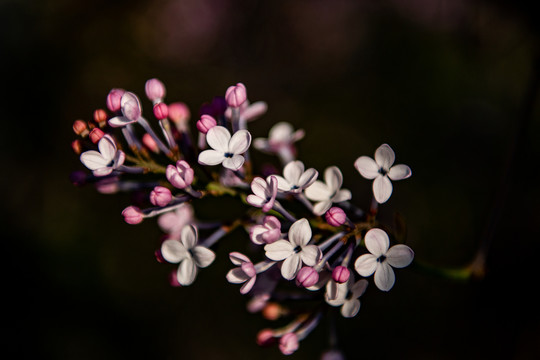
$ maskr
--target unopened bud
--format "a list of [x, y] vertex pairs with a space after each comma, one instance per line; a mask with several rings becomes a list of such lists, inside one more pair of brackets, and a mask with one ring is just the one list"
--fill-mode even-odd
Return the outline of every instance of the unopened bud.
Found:
[[88, 134], [88, 128], [86, 122], [85, 122], [81, 120], [75, 120], [73, 124], [73, 130], [76, 135], [85, 136]]
[[339, 266], [335, 267], [332, 273], [332, 277], [335, 282], [340, 283], [344, 283], [348, 281], [350, 276], [350, 271], [347, 267], [343, 266]]
[[154, 103], [161, 102], [164, 97], [165, 97], [166, 91], [164, 84], [159, 80], [155, 78], [148, 80], [145, 85], [145, 92], [147, 97]]
[[181, 102], [177, 102], [169, 104], [168, 109], [168, 115], [169, 119], [176, 123], [176, 124], [183, 123], [189, 120], [190, 114], [189, 107], [188, 109], [187, 105]]
[[142, 142], [144, 145], [146, 147], [151, 151], [157, 154], [158, 152], [159, 154], [159, 148], [155, 140], [150, 134], [146, 133], [142, 136]]
[[345, 223], [347, 218], [345, 213], [341, 208], [337, 207], [332, 207], [326, 212], [325, 216], [327, 223], [331, 225], [331, 226], [338, 227]]
[[209, 130], [217, 125], [217, 122], [212, 116], [204, 114], [206, 115], [202, 115], [200, 120], [196, 123], [197, 128], [201, 133], [206, 134]]
[[168, 165], [166, 171], [166, 177], [169, 182], [174, 186], [179, 189], [183, 189], [191, 185], [193, 181], [194, 177], [194, 170], [190, 166], [185, 160], [180, 160], [176, 162], [176, 166]]
[[176, 287], [182, 287], [178, 280], [177, 270], [173, 270], [169, 275], [169, 282], [171, 286]]
[[280, 317], [282, 313], [282, 309], [280, 305], [276, 303], [272, 302], [270, 302], [266, 304], [267, 305], [263, 308], [262, 313], [263, 317], [268, 320], [276, 320]]
[[231, 86], [226, 90], [225, 98], [227, 102], [230, 107], [237, 108], [241, 106], [247, 99], [247, 94], [245, 86], [241, 83], [239, 83], [235, 86]]
[[95, 128], [90, 132], [89, 136], [90, 140], [95, 144], [96, 144], [102, 139], [105, 134], [100, 128]]
[[276, 339], [274, 335], [274, 332], [270, 329], [263, 329], [257, 333], [256, 341], [259, 346], [263, 346], [265, 347], [274, 345], [276, 343]]
[[99, 124], [100, 126], [104, 125], [107, 119], [107, 115], [104, 109], [96, 109], [93, 114], [93, 118], [95, 122]]
[[76, 155], [80, 155], [82, 151], [82, 145], [80, 140], [78, 138], [71, 143], [71, 146]]
[[150, 194], [150, 201], [153, 205], [161, 207], [163, 207], [169, 204], [172, 199], [172, 195], [171, 191], [167, 188], [162, 186], [156, 186]]
[[107, 96], [106, 102], [107, 106], [108, 109], [113, 112], [118, 112], [121, 108], [121, 99], [125, 92], [125, 90], [121, 89], [116, 89], [116, 88], [111, 90]]
[[303, 267], [298, 273], [296, 277], [296, 283], [298, 286], [302, 286], [306, 288], [310, 287], [314, 285], [318, 282], [319, 278], [319, 275], [317, 271], [312, 267]]
[[134, 206], [129, 206], [122, 211], [122, 214], [124, 217], [125, 222], [129, 224], [138, 224], [142, 222], [143, 220], [143, 215], [139, 208]]
[[291, 332], [286, 334], [280, 338], [279, 347], [280, 351], [285, 355], [289, 355], [295, 352], [299, 347], [299, 343], [298, 338], [296, 334]]
[[154, 116], [159, 120], [162, 120], [167, 118], [168, 116], [168, 107], [165, 103], [161, 102], [155, 105], [153, 109]]

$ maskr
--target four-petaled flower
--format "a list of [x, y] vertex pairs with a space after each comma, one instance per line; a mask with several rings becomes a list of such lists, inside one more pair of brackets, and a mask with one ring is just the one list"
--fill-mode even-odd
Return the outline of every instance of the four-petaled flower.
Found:
[[337, 283], [333, 280], [328, 282], [326, 288], [325, 299], [328, 304], [336, 307], [341, 305], [341, 315], [348, 318], [354, 317], [358, 313], [361, 304], [359, 298], [365, 291], [368, 285], [368, 280], [362, 279], [354, 283], [353, 277], [350, 277], [348, 281], [344, 283]]
[[205, 165], [214, 165], [223, 164], [224, 167], [233, 170], [237, 170], [241, 168], [245, 160], [241, 154], [245, 153], [251, 144], [251, 134], [246, 130], [240, 130], [236, 132], [231, 136], [230, 132], [225, 127], [219, 126], [215, 126], [210, 129], [206, 135], [206, 139], [208, 144], [212, 149], [201, 152], [198, 159], [199, 163]]
[[395, 283], [395, 275], [392, 267], [401, 268], [408, 266], [412, 261], [414, 257], [414, 253], [410, 247], [402, 244], [395, 245], [389, 248], [389, 239], [387, 234], [382, 230], [377, 228], [373, 228], [366, 233], [365, 238], [365, 245], [370, 254], [361, 255], [356, 261], [354, 265], [356, 271], [362, 276], [367, 277], [375, 273], [374, 278], [375, 284], [381, 291], [389, 291]]
[[268, 258], [275, 261], [279, 261], [284, 260], [282, 264], [281, 271], [282, 276], [288, 280], [292, 280], [301, 268], [303, 263], [309, 266], [313, 266], [318, 262], [321, 257], [322, 253], [317, 245], [307, 245], [311, 239], [312, 233], [308, 220], [304, 218], [293, 223], [288, 232], [288, 240], [281, 239], [271, 244], [265, 245], [264, 249]]
[[142, 113], [142, 108], [140, 102], [138, 98], [134, 93], [130, 92], [125, 92], [122, 96], [120, 101], [121, 109], [123, 116], [117, 116], [109, 120], [108, 123], [111, 127], [122, 127], [129, 124], [136, 122], [140, 117]]
[[226, 278], [230, 283], [239, 284], [244, 283], [240, 290], [240, 294], [245, 294], [249, 292], [252, 288], [256, 280], [257, 273], [255, 268], [253, 264], [250, 259], [246, 256], [238, 252], [232, 252], [228, 255], [230, 259], [233, 264], [239, 267], [232, 269], [227, 273]]
[[268, 139], [262, 138], [258, 138], [254, 140], [254, 147], [262, 151], [272, 152], [277, 153], [283, 147], [290, 147], [295, 142], [302, 139], [305, 134], [304, 130], [300, 129], [294, 132], [292, 125], [286, 122], [279, 122], [270, 129]]
[[259, 177], [254, 178], [251, 184], [251, 188], [253, 192], [253, 194], [248, 195], [246, 201], [251, 205], [256, 207], [260, 207], [265, 212], [267, 212], [273, 208], [277, 194], [277, 180], [275, 176], [271, 176], [266, 180]]
[[326, 169], [324, 173], [324, 177], [325, 183], [318, 180], [306, 189], [305, 192], [306, 197], [317, 202], [314, 206], [313, 211], [314, 215], [322, 215], [333, 205], [331, 204], [349, 200], [352, 196], [350, 191], [346, 189], [341, 189], [343, 178], [341, 171], [335, 165]]
[[117, 149], [115, 142], [110, 135], [104, 135], [98, 143], [99, 152], [92, 149], [81, 154], [80, 160], [88, 169], [92, 170], [95, 176], [104, 176], [108, 175], [123, 164], [125, 160], [125, 155], [122, 151]]
[[374, 179], [373, 186], [373, 192], [375, 199], [378, 203], [384, 203], [390, 198], [393, 188], [390, 179], [394, 181], [405, 179], [413, 175], [408, 165], [400, 164], [392, 166], [395, 160], [395, 154], [389, 145], [383, 144], [375, 151], [375, 160], [366, 156], [361, 156], [355, 161], [354, 166], [365, 179]]
[[311, 168], [304, 171], [305, 168], [303, 163], [300, 161], [292, 161], [285, 166], [283, 170], [283, 176], [275, 176], [278, 182], [278, 190], [281, 192], [285, 192], [300, 193], [304, 189], [308, 187], [316, 181], [318, 173], [315, 169]]
[[249, 233], [251, 241], [257, 245], [268, 244], [272, 243], [280, 239], [281, 235], [281, 223], [276, 217], [272, 216], [266, 216], [263, 221], [263, 225], [255, 225], [250, 228]]
[[195, 221], [193, 207], [188, 203], [182, 203], [176, 210], [168, 212], [159, 216], [158, 221], [157, 221], [160, 228], [169, 235], [169, 238], [180, 238], [181, 233], [183, 228], [187, 225], [192, 223]]
[[196, 276], [198, 267], [204, 268], [210, 265], [215, 260], [215, 253], [211, 250], [205, 247], [196, 245], [198, 237], [197, 230], [193, 225], [186, 225], [182, 230], [180, 240], [172, 239], [165, 240], [162, 244], [161, 249], [162, 258], [171, 263], [180, 263], [178, 268], [177, 275], [178, 282], [184, 286], [192, 284]]

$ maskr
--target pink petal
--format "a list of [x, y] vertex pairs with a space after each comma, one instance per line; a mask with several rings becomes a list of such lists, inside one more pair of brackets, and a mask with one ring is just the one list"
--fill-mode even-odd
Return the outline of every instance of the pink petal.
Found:
[[321, 201], [315, 204], [313, 208], [313, 211], [314, 215], [320, 216], [324, 214], [331, 208], [332, 204], [332, 202], [328, 200], [326, 201]]
[[166, 240], [162, 243], [161, 250], [161, 254], [165, 260], [171, 263], [177, 263], [189, 256], [189, 254], [187, 250], [179, 241], [175, 240]]
[[80, 160], [87, 168], [91, 170], [95, 170], [104, 167], [108, 164], [109, 161], [108, 161], [98, 152], [94, 150], [90, 150], [85, 152], [81, 154], [80, 159]]
[[360, 301], [357, 299], [353, 299], [355, 300], [351, 300], [345, 301], [345, 302], [342, 307], [340, 312], [345, 318], [349, 318], [353, 317], [359, 312], [360, 308]]
[[212, 264], [216, 257], [215, 253], [211, 250], [205, 247], [201, 246], [195, 246], [192, 250], [193, 258], [195, 262], [198, 267], [203, 268], [207, 267], [211, 264]]
[[320, 181], [316, 181], [306, 189], [305, 192], [306, 197], [313, 201], [320, 201], [329, 200], [329, 199], [333, 192], [331, 192], [328, 186], [322, 182]]
[[198, 236], [197, 231], [197, 229], [192, 225], [187, 225], [182, 228], [181, 235], [181, 242], [186, 248], [187, 249], [191, 249], [196, 245]]
[[226, 276], [227, 281], [230, 283], [238, 284], [246, 282], [246, 281], [251, 278], [245, 274], [242, 270], [241, 268], [234, 268], [229, 271]]
[[297, 184], [300, 188], [305, 188], [309, 186], [315, 182], [318, 176], [318, 172], [315, 169], [311, 168], [305, 171], [300, 177]]
[[290, 162], [284, 167], [283, 172], [284, 176], [288, 181], [290, 183], [296, 186], [299, 182], [299, 180], [304, 171], [304, 164], [300, 161], [293, 161], [291, 162]]
[[244, 262], [251, 262], [251, 260], [245, 255], [241, 253], [237, 252], [231, 252], [229, 255], [229, 257], [231, 261], [233, 264], [238, 266], [242, 264]]
[[245, 294], [249, 292], [253, 287], [255, 283], [256, 279], [256, 276], [253, 276], [255, 277], [251, 277], [240, 289], [240, 293], [243, 294]]
[[99, 151], [108, 162], [114, 159], [117, 149], [113, 139], [108, 135], [104, 135], [98, 144]]
[[322, 253], [319, 247], [315, 245], [309, 245], [303, 247], [301, 252], [300, 253], [301, 258], [303, 262], [304, 263], [309, 266], [315, 266], [322, 256]]

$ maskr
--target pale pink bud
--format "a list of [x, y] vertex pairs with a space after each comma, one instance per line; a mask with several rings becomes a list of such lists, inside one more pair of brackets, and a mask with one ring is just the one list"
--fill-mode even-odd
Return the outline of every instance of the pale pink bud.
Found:
[[97, 144], [105, 134], [100, 128], [95, 128], [90, 132], [89, 136], [90, 140], [95, 144]]
[[190, 114], [189, 107], [188, 109], [187, 105], [181, 102], [177, 102], [169, 104], [168, 109], [168, 115], [169, 119], [176, 123], [176, 124], [185, 122], [189, 120]]
[[204, 114], [205, 115], [202, 115], [200, 120], [196, 123], [197, 128], [201, 133], [205, 134], [212, 128], [217, 125], [216, 121], [212, 116]]
[[80, 140], [78, 138], [71, 143], [71, 146], [76, 155], [80, 155], [82, 151], [82, 145]]
[[274, 332], [270, 329], [262, 329], [262, 330], [258, 332], [256, 339], [257, 344], [260, 346], [265, 346], [263, 347], [272, 346], [276, 341], [276, 337], [275, 339]]
[[280, 338], [279, 347], [280, 351], [285, 355], [289, 355], [295, 352], [299, 347], [299, 343], [297, 335], [294, 333], [288, 333], [286, 334]]
[[142, 141], [144, 145], [145, 146], [150, 150], [155, 153], [159, 153], [159, 148], [155, 140], [150, 134], [146, 133], [142, 136]]
[[112, 89], [107, 96], [107, 100], [106, 101], [107, 107], [110, 111], [115, 112], [119, 111], [121, 108], [121, 99], [126, 90], [121, 89]]
[[312, 267], [303, 267], [298, 273], [296, 277], [296, 283], [298, 286], [302, 286], [307, 288], [312, 286], [316, 284], [317, 283], [319, 279], [319, 275], [317, 271]]
[[80, 120], [76, 120], [73, 124], [73, 130], [76, 135], [80, 135], [85, 136], [87, 132], [87, 125], [84, 121]]
[[273, 321], [278, 319], [281, 315], [282, 313], [282, 309], [281, 307], [278, 303], [270, 302], [262, 309], [262, 314], [265, 319]]
[[154, 116], [159, 120], [162, 120], [168, 117], [168, 107], [165, 103], [161, 102], [155, 105], [153, 109]]
[[178, 160], [175, 166], [169, 165], [166, 170], [166, 177], [171, 184], [177, 188], [183, 189], [191, 185], [193, 181], [194, 175], [194, 171], [187, 162], [183, 160]]
[[170, 203], [172, 199], [172, 195], [171, 191], [167, 188], [162, 186], [156, 186], [152, 191], [150, 194], [150, 201], [153, 205], [161, 207], [163, 207]]
[[139, 208], [134, 206], [129, 206], [122, 211], [122, 214], [124, 217], [125, 222], [129, 224], [138, 224], [142, 222], [143, 220], [143, 215]]
[[103, 123], [107, 120], [107, 116], [106, 112], [102, 109], [96, 109], [93, 114], [94, 121], [97, 123], [101, 125]]
[[326, 212], [325, 216], [327, 223], [331, 225], [332, 226], [336, 227], [340, 226], [346, 222], [346, 215], [345, 213], [341, 208], [337, 207], [332, 207]]
[[234, 86], [230, 86], [227, 90], [225, 96], [227, 102], [230, 107], [237, 108], [241, 106], [247, 99], [247, 94], [245, 86], [241, 83], [239, 83]]
[[343, 266], [339, 266], [335, 267], [332, 273], [332, 277], [335, 282], [340, 283], [344, 283], [348, 281], [350, 276], [350, 271], [347, 267]]
[[155, 78], [148, 80], [145, 85], [145, 91], [146, 95], [153, 103], [163, 101], [161, 100], [165, 97], [166, 91], [164, 84], [159, 80]]

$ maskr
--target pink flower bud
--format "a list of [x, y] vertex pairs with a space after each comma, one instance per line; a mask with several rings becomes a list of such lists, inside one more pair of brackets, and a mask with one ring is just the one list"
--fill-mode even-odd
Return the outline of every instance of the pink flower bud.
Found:
[[118, 112], [121, 108], [121, 99], [126, 90], [121, 89], [112, 89], [109, 93], [106, 101], [107, 107], [110, 111], [114, 112]]
[[241, 106], [247, 99], [247, 94], [245, 86], [241, 83], [239, 83], [235, 86], [231, 86], [226, 90], [225, 98], [227, 102], [230, 107], [237, 108]]
[[160, 102], [165, 97], [166, 91], [164, 84], [159, 80], [155, 78], [148, 80], [145, 85], [145, 91], [146, 95], [153, 103]]
[[206, 115], [202, 115], [200, 120], [196, 123], [197, 128], [201, 133], [205, 134], [212, 128], [217, 125], [217, 123], [215, 119], [212, 116], [204, 114]]
[[105, 134], [100, 128], [95, 128], [90, 132], [89, 136], [90, 140], [95, 144], [97, 144]]
[[76, 155], [80, 155], [82, 151], [82, 145], [80, 140], [78, 138], [71, 143], [71, 146]]
[[166, 170], [166, 177], [171, 184], [177, 188], [183, 189], [191, 185], [193, 181], [194, 175], [194, 171], [187, 162], [183, 160], [178, 160], [175, 166], [169, 165]]
[[346, 215], [344, 211], [340, 208], [338, 207], [332, 207], [326, 212], [325, 217], [327, 222], [332, 226], [336, 227], [340, 226], [345, 223], [346, 219]]
[[107, 118], [107, 116], [106, 112], [102, 109], [96, 109], [93, 114], [94, 121], [99, 124], [101, 125], [106, 122]]
[[168, 107], [165, 103], [161, 102], [155, 105], [153, 109], [154, 116], [159, 120], [162, 120], [167, 118], [168, 116]]
[[288, 333], [286, 334], [280, 338], [279, 347], [280, 351], [285, 355], [289, 355], [293, 353], [299, 348], [299, 344], [297, 335], [294, 333]]
[[262, 314], [265, 319], [273, 321], [278, 319], [281, 315], [282, 314], [282, 310], [281, 306], [277, 303], [273, 302], [269, 302], [262, 310]]
[[274, 335], [274, 332], [270, 329], [263, 329], [257, 334], [256, 341], [259, 346], [263, 346], [265, 347], [274, 345], [276, 343], [276, 339]]
[[150, 194], [150, 201], [153, 205], [161, 207], [163, 207], [170, 203], [172, 199], [172, 195], [171, 191], [167, 188], [162, 186], [156, 186], [152, 191]]
[[80, 120], [76, 120], [73, 124], [73, 130], [76, 135], [79, 135], [84, 136], [88, 133], [87, 129], [87, 125], [84, 121]]
[[125, 222], [129, 224], [138, 224], [142, 222], [143, 220], [143, 215], [139, 208], [134, 206], [129, 206], [122, 211], [122, 214], [124, 217]]
[[340, 283], [344, 283], [348, 281], [350, 276], [350, 270], [346, 267], [342, 266], [338, 266], [333, 270], [332, 275], [332, 277], [335, 282]]
[[157, 154], [158, 152], [159, 154], [159, 148], [153, 137], [150, 134], [146, 133], [142, 136], [142, 143], [151, 151]]
[[312, 286], [316, 284], [317, 283], [319, 279], [319, 275], [317, 271], [312, 267], [303, 267], [298, 273], [296, 277], [296, 283], [298, 286], [302, 286], [307, 288]]
[[110, 178], [106, 178], [97, 182], [96, 182], [95, 186], [97, 191], [103, 194], [113, 194], [118, 192], [119, 190], [119, 178], [117, 177], [114, 177]]
[[169, 104], [168, 109], [168, 115], [169, 119], [176, 123], [176, 124], [185, 122], [189, 120], [190, 114], [189, 107], [188, 109], [187, 105], [181, 102], [177, 102]]

